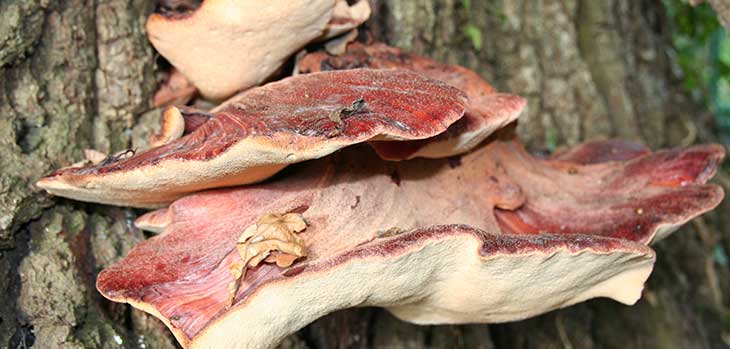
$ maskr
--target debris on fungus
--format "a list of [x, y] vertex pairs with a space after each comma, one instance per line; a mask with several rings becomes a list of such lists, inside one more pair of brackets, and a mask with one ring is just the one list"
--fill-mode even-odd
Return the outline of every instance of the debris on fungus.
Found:
[[[570, 157], [541, 160], [530, 155], [504, 130], [475, 150], [463, 156], [458, 167], [449, 166], [449, 159], [417, 159], [399, 162], [386, 162], [364, 147], [346, 149], [331, 156], [302, 165], [274, 181], [250, 186], [207, 191], [181, 198], [167, 208], [141, 217], [138, 222], [165, 221], [155, 226], [164, 232], [140, 244], [125, 258], [99, 274], [97, 286], [104, 296], [117, 302], [127, 302], [162, 319], [185, 347], [241, 346], [270, 347], [289, 334], [333, 310], [356, 306], [383, 306], [403, 320], [421, 324], [515, 321], [596, 297], [608, 297], [630, 305], [637, 300], [654, 263], [655, 253], [646, 245], [666, 236], [680, 225], [718, 205], [724, 195], [718, 186], [705, 183], [714, 173], [725, 152], [717, 145], [653, 152], [635, 152], [636, 146], [616, 147], [615, 158], [598, 160], [590, 154], [612, 145], [593, 141], [565, 153]], [[309, 225], [301, 236], [308, 258], [285, 269], [269, 264], [251, 265], [240, 279], [234, 304], [230, 305], [231, 266], [241, 261], [239, 227], [252, 225], [269, 212], [300, 212]], [[390, 174], [397, 172], [401, 183], [394, 185]], [[634, 213], [637, 207], [644, 209], [641, 215]], [[566, 168], [578, 169], [571, 175]]]
[[[300, 213], [274, 214], [269, 213], [262, 216], [257, 223], [248, 227], [238, 239], [236, 247], [241, 260], [235, 262], [230, 266], [230, 270], [235, 280], [229, 285], [230, 297], [230, 305], [234, 303], [235, 297], [240, 286], [240, 280], [244, 275], [247, 267], [256, 267], [262, 261], [276, 264], [280, 268], [289, 267], [297, 259], [308, 255], [303, 240], [295, 234], [306, 229], [306, 223]], [[280, 252], [274, 255], [270, 253], [274, 251]]]

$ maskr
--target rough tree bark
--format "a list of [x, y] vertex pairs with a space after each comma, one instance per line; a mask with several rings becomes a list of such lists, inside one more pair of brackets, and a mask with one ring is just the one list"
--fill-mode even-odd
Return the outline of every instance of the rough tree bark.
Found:
[[[149, 0], [8, 0], [0, 2], [0, 243], [0, 346], [48, 348], [172, 348], [176, 345], [160, 322], [128, 307], [107, 302], [96, 293], [93, 284], [97, 271], [120, 257], [145, 236], [130, 224], [139, 212], [48, 198], [31, 185], [43, 172], [80, 160], [82, 148], [94, 148], [107, 152], [138, 146], [159, 115], [149, 104], [158, 79], [156, 57], [144, 36], [144, 19], [152, 9]], [[713, 140], [711, 118], [703, 108], [692, 104], [681, 89], [668, 53], [669, 27], [660, 1], [595, 0], [382, 0], [373, 2], [374, 18], [367, 24], [377, 37], [393, 45], [448, 62], [463, 64], [480, 72], [501, 89], [528, 97], [530, 103], [520, 122], [519, 133], [533, 150], [542, 151], [596, 137], [619, 136], [643, 141], [653, 147], [685, 145]], [[595, 300], [525, 321], [501, 325], [415, 326], [401, 322], [379, 309], [359, 309], [337, 312], [314, 323], [282, 343], [286, 347], [331, 347], [606, 348], [723, 348], [730, 344], [730, 330], [727, 325], [730, 270], [721, 251], [730, 251], [730, 208], [726, 202], [718, 210], [695, 221], [658, 245], [658, 262], [641, 301], [631, 308], [606, 300]], [[721, 173], [718, 180], [729, 188], [727, 173]]]

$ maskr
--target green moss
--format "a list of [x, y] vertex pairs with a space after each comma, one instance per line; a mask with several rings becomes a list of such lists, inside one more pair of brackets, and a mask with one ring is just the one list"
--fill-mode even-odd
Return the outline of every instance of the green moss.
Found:
[[27, 54], [40, 37], [44, 21], [44, 8], [48, 5], [44, 2], [33, 0], [23, 0], [15, 1], [11, 0], [0, 3], [0, 67], [1, 67]]
[[88, 260], [89, 243], [85, 228], [87, 220], [87, 214], [65, 207], [56, 207], [44, 214], [41, 219], [30, 226], [30, 251], [22, 260], [18, 269], [20, 276], [21, 287], [17, 301], [23, 319], [32, 326], [36, 335], [36, 347], [49, 347], [124, 348], [119, 342], [127, 340], [124, 333], [117, 330], [112, 322], [95, 306], [90, 303], [97, 297], [89, 297], [93, 292], [93, 281], [88, 278], [83, 268]]

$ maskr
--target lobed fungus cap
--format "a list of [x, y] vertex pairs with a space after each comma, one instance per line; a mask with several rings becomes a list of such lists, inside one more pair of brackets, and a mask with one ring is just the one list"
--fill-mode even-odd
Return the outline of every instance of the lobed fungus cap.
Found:
[[399, 49], [380, 43], [365, 44], [357, 42], [348, 45], [345, 53], [338, 55], [333, 55], [322, 52], [309, 53], [298, 60], [295, 73], [305, 74], [314, 72], [356, 68], [401, 69], [413, 70], [430, 78], [442, 81], [463, 91], [468, 96], [468, 104], [463, 118], [450, 126], [446, 132], [432, 138], [396, 144], [377, 142], [371, 144], [382, 158], [390, 160], [401, 160], [419, 157], [432, 158], [448, 157], [465, 153], [477, 146], [491, 134], [517, 119], [526, 104], [526, 100], [520, 96], [499, 92], [476, 73], [464, 67], [440, 63], [428, 58], [405, 52]]
[[[467, 101], [463, 93], [456, 88], [409, 71], [356, 69], [347, 71], [325, 72], [292, 77], [243, 92], [213, 110], [211, 118], [201, 117], [199, 112], [186, 117], [174, 109], [168, 110], [157, 147], [122, 158], [114, 157], [95, 165], [61, 169], [40, 180], [37, 185], [53, 194], [85, 201], [137, 207], [158, 207], [186, 194], [204, 189], [253, 183], [268, 178], [289, 164], [325, 156], [343, 147], [367, 141], [398, 141], [428, 138], [443, 132], [453, 123], [462, 117]], [[180, 129], [200, 119], [204, 121], [188, 134], [180, 137]]]
[[[722, 147], [706, 146], [652, 153], [629, 153], [636, 148], [624, 143], [592, 142], [567, 153], [570, 157], [541, 160], [531, 156], [512, 140], [495, 138], [456, 163], [446, 159], [386, 162], [364, 148], [348, 149], [333, 156], [308, 163], [276, 181], [244, 188], [219, 189], [192, 195], [177, 201], [168, 208], [140, 217], [138, 226], [152, 226], [163, 233], [138, 245], [127, 257], [99, 274], [97, 288], [110, 300], [129, 303], [162, 319], [183, 346], [191, 348], [236, 347], [273, 347], [284, 337], [320, 317], [338, 309], [357, 306], [383, 306], [403, 320], [421, 324], [500, 322], [521, 319], [596, 297], [608, 297], [627, 304], [635, 303], [654, 264], [654, 252], [646, 245], [698, 215], [715, 207], [723, 197], [720, 187], [705, 184], [723, 155]], [[246, 270], [231, 307], [228, 301], [232, 276], [229, 268], [241, 258], [235, 248], [244, 229], [270, 213], [298, 213], [308, 224], [299, 235], [308, 250], [307, 258], [285, 269], [266, 263]], [[616, 159], [597, 160], [590, 154], [615, 148]]]

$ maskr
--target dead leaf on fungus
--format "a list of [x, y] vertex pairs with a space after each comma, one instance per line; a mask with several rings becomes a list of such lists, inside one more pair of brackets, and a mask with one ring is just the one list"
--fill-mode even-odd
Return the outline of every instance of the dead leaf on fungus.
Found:
[[[230, 306], [234, 303], [237, 292], [240, 287], [240, 281], [245, 274], [247, 266], [255, 267], [262, 261], [271, 263], [275, 261], [278, 267], [288, 267], [297, 259], [307, 255], [307, 251], [303, 240], [296, 234], [306, 229], [307, 224], [300, 213], [275, 214], [269, 213], [262, 216], [257, 223], [248, 227], [238, 239], [236, 247], [241, 259], [230, 266], [230, 270], [235, 280], [229, 284], [230, 298]], [[279, 253], [268, 258], [273, 251], [279, 251]]]
[[[545, 160], [531, 156], [515, 141], [501, 135], [462, 157], [458, 165], [452, 165], [448, 159], [390, 162], [381, 160], [366, 147], [346, 149], [323, 159], [299, 165], [275, 181], [252, 186], [214, 190], [190, 195], [164, 209], [141, 216], [136, 224], [164, 232], [137, 245], [124, 259], [99, 274], [96, 287], [107, 299], [129, 303], [162, 319], [185, 348], [272, 347], [288, 335], [331, 311], [357, 306], [383, 306], [402, 319], [421, 324], [514, 321], [596, 297], [609, 297], [630, 305], [637, 300], [654, 263], [654, 252], [645, 245], [659, 240], [690, 219], [717, 206], [723, 196], [722, 188], [707, 183], [725, 152], [717, 144], [653, 152], [625, 142], [608, 141], [587, 143]], [[230, 264], [242, 259], [236, 250], [243, 226], [253, 225], [270, 212], [301, 212], [307, 222], [306, 234], [299, 235], [306, 243], [307, 259], [286, 269], [263, 263], [246, 269], [233, 307], [229, 307]], [[612, 156], [600, 156], [607, 149]]]

